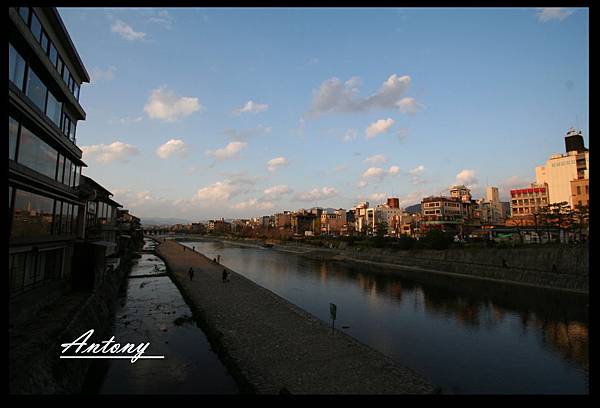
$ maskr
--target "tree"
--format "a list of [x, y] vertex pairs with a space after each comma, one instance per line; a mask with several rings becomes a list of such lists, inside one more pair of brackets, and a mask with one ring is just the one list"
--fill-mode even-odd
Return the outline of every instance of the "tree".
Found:
[[578, 237], [580, 241], [584, 240], [587, 235], [583, 233], [589, 228], [589, 207], [582, 205], [577, 205], [574, 210], [572, 214], [572, 220], [571, 224], [574, 231], [577, 231]]

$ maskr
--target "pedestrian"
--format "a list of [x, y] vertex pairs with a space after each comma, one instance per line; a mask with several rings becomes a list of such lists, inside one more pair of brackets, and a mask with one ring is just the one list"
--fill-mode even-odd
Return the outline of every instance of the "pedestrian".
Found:
[[222, 276], [222, 281], [224, 284], [227, 280], [227, 273], [226, 269], [223, 269]]
[[221, 256], [219, 255], [217, 255], [217, 263], [221, 264], [220, 263]]
[[189, 278], [191, 282], [193, 280], [194, 272], [192, 267], [191, 266], [188, 272]]
[[213, 258], [213, 262], [216, 263], [216, 258]]
[[195, 251], [195, 246], [194, 247], [193, 245], [192, 250]]

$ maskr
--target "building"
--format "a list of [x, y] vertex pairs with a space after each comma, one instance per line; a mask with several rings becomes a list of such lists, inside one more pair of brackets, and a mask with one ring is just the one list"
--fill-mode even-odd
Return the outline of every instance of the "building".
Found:
[[[344, 227], [347, 223], [346, 218], [346, 211], [343, 209], [332, 210], [324, 210], [321, 215], [320, 220], [320, 229], [321, 233], [329, 234], [334, 235], [340, 235], [344, 231]], [[346, 229], [347, 232], [347, 226]]]
[[369, 202], [361, 202], [354, 207], [355, 231], [359, 232], [359, 233], [363, 234], [367, 233], [367, 229], [369, 224], [367, 218], [367, 211], [369, 207]]
[[571, 180], [571, 200], [573, 204], [573, 208], [584, 206], [589, 207], [589, 178], [585, 178], [581, 179]]
[[536, 167], [536, 182], [538, 185], [547, 184], [549, 204], [566, 202], [572, 207], [574, 206], [571, 185], [571, 180], [589, 179], [589, 150], [584, 147], [583, 137], [580, 131], [576, 131], [570, 128], [565, 139], [565, 144], [566, 154], [556, 154], [551, 156], [545, 165]]
[[291, 212], [287, 211], [285, 211], [282, 213], [275, 214], [275, 227], [279, 229], [284, 229], [291, 228]]
[[[317, 223], [317, 215], [311, 212], [300, 210], [291, 214], [291, 228], [293, 233], [299, 235], [314, 235], [316, 230], [318, 232]], [[318, 224], [320, 225], [320, 216]]]
[[533, 215], [538, 213], [542, 207], [546, 207], [550, 204], [549, 199], [549, 189], [547, 184], [540, 185], [533, 183], [528, 188], [518, 189], [514, 189], [510, 191], [511, 197], [511, 216], [516, 217]]
[[502, 225], [508, 215], [499, 197], [499, 189], [496, 187], [488, 186], [486, 189], [486, 197], [482, 200], [477, 201], [480, 220], [482, 225]]
[[447, 232], [451, 232], [457, 234], [462, 234], [465, 221], [465, 212], [463, 206], [463, 201], [459, 195], [449, 197], [437, 196], [424, 197], [421, 202], [421, 209], [420, 232], [425, 233], [431, 229], [438, 229]]
[[91, 80], [56, 9], [48, 7], [9, 7], [9, 44], [9, 144], [9, 289], [11, 308], [11, 320], [33, 313], [71, 288], [73, 250], [75, 241], [82, 232], [79, 228], [83, 204], [78, 194], [81, 170], [86, 165], [82, 160], [82, 151], [76, 144], [76, 129], [78, 121], [85, 120], [86, 114], [79, 102], [80, 85]]

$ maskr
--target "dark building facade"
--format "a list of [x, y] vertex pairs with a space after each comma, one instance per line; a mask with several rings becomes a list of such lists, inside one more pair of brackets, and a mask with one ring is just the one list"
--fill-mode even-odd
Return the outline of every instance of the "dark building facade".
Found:
[[85, 120], [85, 113], [79, 102], [79, 90], [82, 83], [89, 82], [89, 76], [58, 13], [55, 8], [15, 7], [9, 9], [9, 219], [9, 287], [11, 319], [29, 313], [51, 301], [70, 288], [74, 242], [83, 232], [79, 221], [83, 211], [83, 203], [79, 197], [78, 188], [82, 167], [86, 166], [82, 159], [82, 151], [76, 144], [76, 129], [78, 121]]

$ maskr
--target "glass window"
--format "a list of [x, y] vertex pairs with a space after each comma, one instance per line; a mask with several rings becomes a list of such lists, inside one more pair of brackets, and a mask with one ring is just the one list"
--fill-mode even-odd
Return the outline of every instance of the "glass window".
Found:
[[49, 53], [48, 52], [48, 49], [49, 41], [47, 36], [45, 32], [42, 31], [40, 40], [40, 44], [45, 54]]
[[38, 172], [54, 179], [56, 171], [57, 155], [57, 151], [48, 145], [25, 127], [21, 125], [21, 133], [19, 142], [18, 163], [22, 164]]
[[11, 234], [12, 238], [23, 237], [28, 237], [45, 236], [51, 233], [54, 200], [37, 194], [17, 189], [15, 194], [14, 205], [14, 209]]
[[26, 259], [27, 253], [20, 253], [16, 254], [9, 255], [9, 269], [10, 291], [12, 293], [18, 292], [23, 289], [25, 272], [26, 263]]
[[64, 64], [63, 60], [59, 57], [58, 56], [57, 68], [58, 74], [62, 76], [62, 75]]
[[73, 225], [72, 226], [72, 230], [73, 234], [77, 234], [78, 232], [78, 221], [79, 207], [78, 205], [74, 205], [73, 207], [72, 218]]
[[31, 31], [34, 36], [38, 42], [40, 41], [40, 37], [42, 32], [42, 28], [40, 23], [35, 13], [31, 13], [31, 23], [30, 25]]
[[80, 182], [81, 166], [77, 166], [76, 168], [75, 177], [75, 187], [78, 187]]
[[74, 85], [75, 89], [74, 94], [77, 100], [79, 101], [80, 86], [76, 84]]
[[62, 103], [58, 102], [58, 101], [50, 91], [48, 91], [48, 96], [46, 110], [46, 115], [60, 128], [60, 123], [62, 108]]
[[26, 24], [28, 24], [29, 20], [29, 14], [30, 8], [28, 7], [19, 7], [19, 14], [25, 23]]
[[18, 132], [19, 123], [13, 118], [9, 116], [9, 159], [15, 160], [16, 156], [16, 152]]
[[64, 169], [65, 157], [61, 155], [59, 155], [58, 160], [58, 164], [56, 176], [56, 181], [63, 182], [64, 173]]
[[48, 53], [51, 62], [53, 66], [57, 66], [58, 57], [58, 53], [53, 43], [51, 42], [50, 41], [49, 48], [49, 55]]
[[75, 143], [76, 122], [72, 121], [69, 130], [68, 135], [69, 139]]
[[70, 182], [69, 186], [74, 187], [75, 185], [75, 179], [76, 167], [74, 163], [72, 162], [71, 161], [70, 172], [70, 178], [71, 184]]
[[71, 122], [69, 117], [65, 114], [63, 116], [63, 124], [62, 131], [63, 129], [63, 134], [68, 137], [69, 135], [70, 130], [70, 126]]
[[43, 112], [45, 111], [46, 95], [47, 89], [43, 82], [39, 78], [31, 68], [29, 68], [28, 73], [26, 92], [27, 95], [38, 108]]
[[9, 78], [20, 90], [24, 90], [23, 89], [25, 70], [25, 61], [12, 45], [9, 42]]
[[70, 186], [71, 180], [70, 178], [71, 174], [70, 170], [71, 166], [71, 162], [70, 160], [65, 158], [64, 176], [63, 183], [69, 186]]
[[52, 234], [55, 235], [60, 235], [61, 231], [60, 226], [61, 228], [61, 222], [62, 206], [63, 202], [58, 200], [57, 199], [56, 204], [54, 211], [53, 223]]
[[66, 85], [67, 84], [68, 86], [68, 82], [70, 75], [69, 69], [67, 67], [65, 63], [63, 70], [63, 79]]
[[69, 234], [70, 232], [70, 210], [71, 204], [67, 203], [63, 203], [62, 207], [61, 228], [61, 234]]

